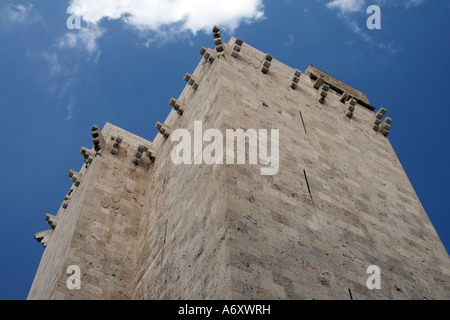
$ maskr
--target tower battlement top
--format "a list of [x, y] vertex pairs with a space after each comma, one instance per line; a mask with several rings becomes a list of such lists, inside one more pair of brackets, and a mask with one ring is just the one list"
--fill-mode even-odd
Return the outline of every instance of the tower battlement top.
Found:
[[304, 74], [312, 78], [312, 79], [323, 78], [327, 84], [329, 84], [332, 89], [342, 94], [345, 92], [354, 98], [362, 105], [374, 111], [375, 107], [371, 106], [366, 94], [365, 94], [330, 75], [315, 67], [310, 64], [304, 72]]
[[[309, 76], [312, 80], [316, 80], [321, 77], [327, 85], [328, 84], [330, 88], [340, 94], [346, 93], [348, 97], [355, 98], [359, 104], [367, 108], [372, 111], [375, 111], [376, 108], [370, 104], [368, 97], [362, 92], [356, 89], [340, 80], [313, 66], [309, 65], [303, 73], [304, 75]], [[262, 59], [266, 54], [247, 43], [245, 43], [245, 52], [250, 55]], [[276, 61], [276, 67], [279, 71], [289, 73], [293, 72], [287, 72], [293, 68], [286, 65], [280, 61]], [[229, 41], [227, 45], [232, 46], [239, 38], [232, 36]]]

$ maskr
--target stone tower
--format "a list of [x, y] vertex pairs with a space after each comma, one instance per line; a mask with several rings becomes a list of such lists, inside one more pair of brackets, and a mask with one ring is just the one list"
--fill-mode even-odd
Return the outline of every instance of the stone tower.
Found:
[[[173, 108], [165, 122], [155, 124], [159, 133], [152, 143], [108, 123], [101, 130], [95, 125], [92, 130], [94, 147], [80, 149], [85, 161], [80, 172], [69, 171], [73, 184], [56, 215], [46, 214], [51, 229], [36, 234], [35, 238], [46, 247], [27, 299], [405, 299], [449, 299], [450, 262], [449, 257], [410, 183], [388, 139], [391, 122], [384, 109], [371, 106], [366, 95], [312, 66], [302, 72], [286, 65], [233, 37], [227, 44], [222, 42], [220, 30], [214, 27], [215, 49], [201, 48], [202, 58], [194, 73], [184, 75], [188, 84], [178, 99], [171, 99], [169, 104]], [[245, 148], [246, 164], [175, 164], [170, 155], [178, 143], [170, 139], [175, 130], [182, 128], [194, 133], [194, 122], [201, 123], [203, 131], [213, 128], [225, 133], [227, 129], [279, 129], [279, 168], [275, 175], [262, 175], [260, 171], [264, 164], [249, 164], [250, 139], [243, 147], [236, 143], [238, 152]], [[380, 267], [380, 289], [369, 289], [367, 268], [373, 265]], [[69, 288], [68, 283], [77, 274], [73, 266], [79, 270], [80, 288]]]

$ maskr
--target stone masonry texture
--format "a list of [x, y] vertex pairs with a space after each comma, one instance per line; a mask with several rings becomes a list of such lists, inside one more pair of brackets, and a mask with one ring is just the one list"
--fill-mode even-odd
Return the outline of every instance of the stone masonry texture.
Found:
[[[108, 123], [94, 143], [101, 150], [87, 149], [89, 156], [76, 178], [42, 243], [46, 247], [27, 299], [339, 299], [449, 299], [450, 259], [420, 202], [387, 137], [390, 125], [374, 129], [376, 110], [370, 104], [366, 95], [310, 65], [302, 74], [295, 89], [291, 85], [296, 70], [273, 58], [268, 73], [261, 72], [266, 54], [243, 42], [239, 51], [234, 50], [237, 39], [232, 37], [222, 52], [217, 49], [206, 49], [208, 60], [202, 58], [189, 83], [177, 99], [183, 115], [172, 109], [164, 124], [170, 136], [158, 134], [152, 143]], [[171, 161], [171, 153], [177, 142], [171, 142], [170, 133], [179, 128], [187, 129], [193, 134], [194, 121], [202, 121], [203, 130], [214, 128], [223, 132], [227, 129], [279, 129], [279, 172], [271, 176], [260, 175], [261, 165], [209, 164], [176, 165]], [[367, 267], [378, 265], [381, 271], [381, 289], [370, 290], [366, 285]], [[67, 267], [77, 265], [81, 271], [81, 289], [67, 288]], [[351, 117], [346, 114], [353, 98], [357, 101]]]

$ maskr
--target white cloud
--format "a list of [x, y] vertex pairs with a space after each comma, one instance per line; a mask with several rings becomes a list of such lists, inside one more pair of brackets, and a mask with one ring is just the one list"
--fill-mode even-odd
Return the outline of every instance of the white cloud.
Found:
[[[378, 0], [369, 0], [371, 1], [363, 0], [327, 0], [326, 6], [331, 9], [338, 9], [341, 13], [345, 13], [364, 12], [369, 5], [374, 4], [382, 6], [396, 6], [402, 4], [396, 1]], [[422, 5], [426, 0], [403, 0], [404, 4], [406, 8], [414, 7]]]
[[295, 42], [295, 38], [293, 34], [289, 34], [287, 38], [288, 39], [284, 41], [284, 45], [287, 46], [293, 46]]
[[[337, 17], [343, 21], [347, 26], [351, 30], [363, 40], [368, 43], [375, 43], [377, 38], [378, 34], [369, 32], [366, 28], [365, 24], [360, 24], [363, 17], [368, 17], [366, 10], [369, 5], [374, 4], [381, 6], [382, 8], [403, 6], [407, 9], [411, 7], [419, 6], [425, 3], [425, 0], [404, 0], [400, 2], [397, 2], [385, 0], [317, 0], [323, 3], [328, 9], [337, 11]], [[378, 48], [383, 50], [392, 54], [396, 54], [402, 51], [402, 49], [396, 45], [394, 41], [382, 42], [378, 43]], [[353, 46], [354, 42], [352, 41], [348, 43]]]
[[363, 10], [365, 4], [365, 0], [332, 0], [326, 4], [327, 7], [333, 9], [339, 9], [341, 13], [342, 12], [357, 12]]
[[16, 26], [20, 25], [24, 25], [26, 26], [36, 22], [40, 21], [41, 18], [38, 12], [33, 8], [33, 4], [29, 3], [27, 4], [21, 4], [15, 5], [11, 4], [1, 7], [0, 8], [0, 26], [2, 30], [9, 29]]
[[424, 0], [406, 0], [405, 5], [405, 6], [408, 10], [411, 6], [412, 7], [418, 6], [424, 3]]
[[380, 43], [379, 46], [380, 48], [385, 50], [392, 54], [396, 54], [402, 50], [393, 43], [394, 42], [390, 42], [388, 43]]
[[351, 30], [365, 41], [368, 42], [372, 40], [372, 39], [364, 30], [366, 29], [361, 28], [358, 22], [357, 21], [352, 19], [347, 18], [345, 19], [344, 19], [347, 25]]
[[65, 118], [66, 122], [72, 120], [74, 113], [76, 113], [76, 95], [73, 94], [74, 88], [78, 82], [78, 64], [69, 57], [62, 55], [57, 51], [42, 51], [38, 53], [27, 51], [26, 57], [35, 63], [35, 64], [40, 66], [31, 77], [33, 79], [41, 86], [47, 90], [49, 95], [55, 100], [57, 104], [65, 109], [67, 113]]
[[30, 3], [26, 5], [10, 5], [10, 6], [6, 8], [5, 12], [7, 17], [11, 22], [20, 23], [26, 23], [32, 18], [31, 13], [33, 7], [34, 6]]
[[105, 30], [95, 24], [89, 24], [79, 30], [75, 30], [67, 32], [59, 41], [59, 46], [64, 48], [73, 48], [81, 46], [85, 48], [91, 55], [95, 53], [99, 55], [98, 43], [97, 42], [100, 37], [104, 34]]
[[[324, 5], [329, 9], [338, 11], [337, 15], [347, 26], [351, 30], [365, 41], [367, 42], [373, 39], [366, 33], [364, 28], [360, 27], [359, 21], [355, 19], [355, 14], [365, 14], [367, 8], [365, 0], [334, 0], [328, 1]], [[381, 1], [377, 0], [375, 1]]]
[[60, 47], [72, 48], [82, 46], [86, 48], [91, 55], [95, 53], [99, 54], [98, 41], [107, 30], [100, 26], [101, 22], [107, 20], [121, 20], [128, 26], [136, 30], [146, 46], [155, 41], [164, 42], [177, 39], [189, 32], [195, 35], [200, 31], [211, 32], [213, 26], [218, 25], [224, 30], [231, 32], [242, 23], [250, 23], [264, 18], [264, 8], [261, 0], [218, 0], [214, 1], [208, 0], [76, 0], [71, 0], [67, 13], [81, 18], [83, 22], [81, 30], [69, 30], [59, 42]]
[[356, 34], [362, 38], [366, 42], [371, 40], [371, 37], [359, 26], [359, 22], [355, 19], [354, 14], [361, 14], [366, 12], [366, 0], [326, 0], [325, 6], [329, 9], [338, 11], [337, 17], [344, 21], [348, 28], [352, 30]]
[[75, 110], [75, 98], [72, 96], [68, 99], [66, 107], [67, 115], [65, 118], [66, 121], [71, 121], [73, 117], [73, 114]]
[[184, 32], [189, 31], [195, 34], [200, 31], [210, 31], [214, 25], [218, 25], [227, 30], [231, 31], [238, 27], [240, 23], [255, 21], [264, 17], [264, 8], [262, 4], [262, 0], [222, 0], [218, 1], [204, 0], [94, 0], [71, 0], [70, 3], [69, 13], [82, 17], [87, 23], [97, 24], [104, 19], [113, 20], [121, 19], [127, 24], [139, 30], [146, 31], [153, 31], [157, 32], [171, 25], [177, 25], [177, 32]]
[[47, 63], [49, 70], [50, 75], [56, 75], [60, 74], [62, 70], [62, 66], [59, 62], [58, 56], [54, 53], [50, 53], [46, 51], [43, 51], [40, 55]]

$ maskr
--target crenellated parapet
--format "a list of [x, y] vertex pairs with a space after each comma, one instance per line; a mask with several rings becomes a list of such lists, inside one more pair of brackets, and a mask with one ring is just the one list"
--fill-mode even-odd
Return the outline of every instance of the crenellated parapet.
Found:
[[224, 57], [225, 55], [225, 46], [223, 42], [222, 35], [219, 27], [218, 26], [214, 26], [213, 29], [213, 35], [215, 47], [215, 49], [219, 58]]
[[50, 225], [51, 229], [39, 232], [34, 235], [34, 239], [35, 239], [40, 243], [42, 244], [44, 248], [46, 248], [51, 238], [53, 232], [56, 227], [58, 221], [57, 217], [48, 213], [45, 215], [45, 219], [48, 223]]
[[291, 80], [291, 85], [289, 86], [293, 89], [296, 89], [298, 86], [302, 72], [300, 70], [296, 69], [294, 72], [294, 74]]
[[55, 229], [57, 224], [58, 218], [55, 216], [51, 214], [47, 213], [45, 216], [45, 220], [47, 221], [51, 228], [51, 229]]
[[189, 73], [186, 73], [184, 77], [184, 79], [188, 84], [188, 85], [192, 87], [192, 89], [196, 91], [198, 89], [199, 85], [199, 81], [193, 76]]
[[119, 152], [120, 146], [123, 141], [123, 138], [119, 136], [115, 137], [112, 137], [113, 143], [111, 150], [111, 152], [113, 155], [117, 155]]
[[243, 44], [244, 43], [242, 39], [238, 38], [237, 38], [234, 45], [232, 47], [232, 51], [231, 55], [235, 58], [238, 58], [241, 50], [241, 48]]
[[159, 132], [162, 135], [166, 138], [168, 138], [170, 134], [170, 129], [167, 125], [163, 124], [165, 123], [157, 122], [155, 126], [155, 127]]
[[[346, 112], [346, 116], [351, 119], [353, 116], [353, 112], [355, 111], [355, 107], [357, 103], [356, 99], [352, 98], [353, 99], [348, 100], [343, 104], [345, 104]], [[341, 101], [342, 103], [342, 100]]]
[[265, 74], [268, 74], [272, 63], [273, 57], [272, 55], [268, 54], [266, 54], [264, 59], [261, 71]]
[[324, 104], [325, 102], [326, 97], [328, 96], [328, 92], [330, 88], [329, 84], [323, 83], [321, 87], [319, 89], [319, 99], [318, 99], [321, 104]]
[[207, 62], [211, 64], [215, 61], [215, 58], [216, 54], [211, 50], [207, 48], [203, 47], [202, 47], [199, 52], [203, 57], [203, 59]]
[[92, 137], [94, 145], [94, 150], [98, 153], [105, 147], [106, 143], [102, 133], [100, 129], [97, 125], [94, 125], [91, 130]]
[[135, 165], [139, 165], [143, 163], [144, 158], [147, 157], [151, 163], [152, 162], [155, 160], [156, 156], [156, 152], [149, 148], [149, 147], [142, 145], [140, 145], [134, 154], [133, 162]]
[[44, 248], [46, 248], [50, 239], [52, 235], [53, 231], [52, 229], [48, 230], [47, 230], [39, 232], [34, 235], [34, 239], [35, 239], [40, 243], [41, 243]]
[[[342, 82], [330, 76], [311, 66], [304, 72], [308, 74], [312, 82], [313, 89], [318, 90], [318, 101], [322, 104], [324, 104], [326, 99], [332, 90], [339, 98], [339, 102], [343, 104], [345, 112], [344, 111], [345, 116], [352, 120], [356, 111], [356, 106], [358, 105], [371, 111], [375, 110], [374, 106], [370, 105], [366, 96], [362, 93], [354, 89]], [[390, 126], [392, 121], [390, 118], [385, 119], [382, 129], [381, 126], [382, 120], [387, 111], [386, 109], [381, 108], [373, 117], [369, 124], [373, 129], [373, 130], [381, 133], [387, 137], [389, 133]]]
[[68, 177], [72, 179], [71, 180], [76, 187], [78, 187], [80, 185], [82, 177], [82, 174], [75, 171], [71, 169], [68, 173]]
[[184, 109], [182, 105], [179, 101], [174, 98], [171, 98], [169, 105], [173, 107], [173, 111], [174, 110], [181, 116], [183, 115], [184, 111]]
[[80, 151], [80, 155], [81, 153], [85, 161], [85, 166], [87, 169], [90, 164], [91, 164], [95, 157], [95, 152], [92, 151], [85, 147], [82, 147]]

